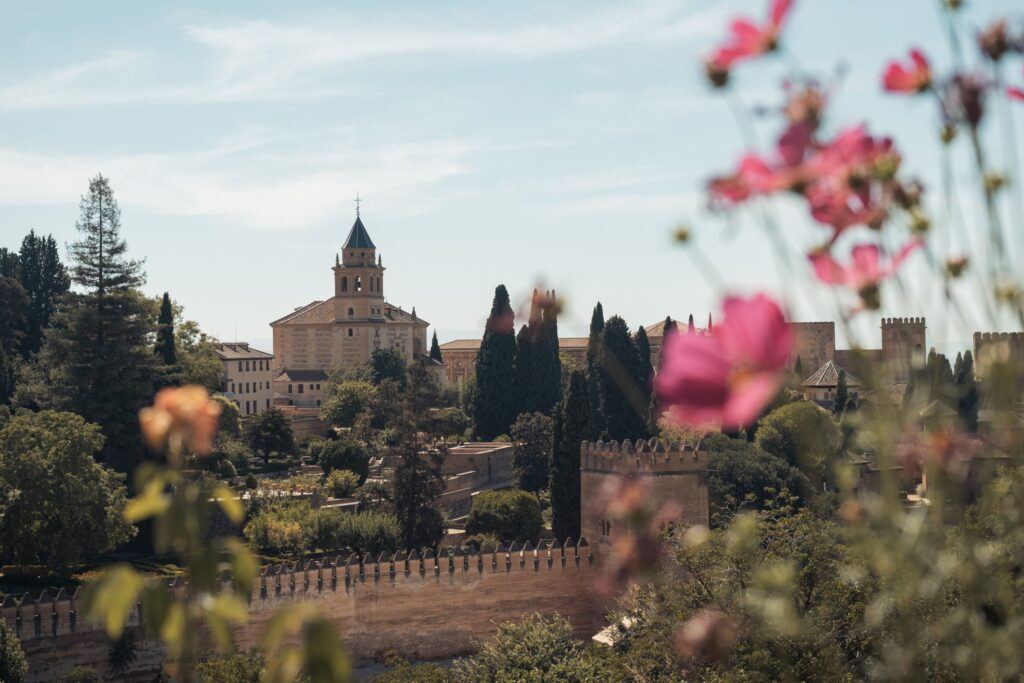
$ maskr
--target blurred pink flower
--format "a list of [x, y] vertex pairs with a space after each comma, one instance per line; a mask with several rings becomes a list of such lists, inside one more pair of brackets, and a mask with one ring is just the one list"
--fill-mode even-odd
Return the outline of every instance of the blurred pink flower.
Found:
[[930, 66], [928, 60], [920, 50], [915, 48], [909, 51], [910, 62], [901, 63], [893, 60], [888, 64], [883, 75], [883, 81], [884, 89], [889, 92], [915, 94], [927, 90], [931, 85], [932, 80]]
[[884, 207], [878, 206], [873, 200], [869, 188], [865, 187], [856, 191], [845, 188], [831, 189], [822, 184], [813, 186], [808, 189], [807, 196], [812, 216], [818, 221], [833, 228], [834, 232], [831, 241], [835, 241], [843, 231], [855, 225], [864, 225], [876, 229], [880, 228], [888, 214]]
[[818, 176], [824, 176], [830, 181], [850, 186], [855, 186], [873, 178], [885, 180], [890, 179], [900, 163], [900, 154], [894, 147], [893, 140], [888, 137], [872, 137], [863, 124], [844, 129], [831, 141], [822, 147], [821, 151], [809, 162]]
[[729, 26], [730, 35], [726, 42], [705, 61], [709, 71], [726, 72], [737, 62], [773, 51], [777, 45], [780, 32], [786, 16], [794, 4], [794, 0], [772, 0], [767, 24], [759, 25], [747, 19], [736, 19]]
[[848, 265], [840, 264], [828, 251], [818, 251], [809, 255], [816, 277], [826, 284], [847, 286], [859, 291], [875, 285], [894, 274], [900, 266], [915, 250], [923, 245], [923, 241], [918, 238], [909, 242], [887, 263], [883, 261], [883, 252], [879, 246], [872, 244], [863, 244], [854, 246], [851, 251], [851, 260]]
[[749, 424], [778, 391], [783, 381], [783, 368], [792, 344], [792, 336], [779, 305], [763, 293], [747, 299], [732, 296], [724, 301], [724, 320], [708, 335], [674, 335], [665, 342], [662, 370], [656, 376], [656, 391], [667, 407], [667, 414], [683, 423], [692, 425], [713, 422], [729, 428]]

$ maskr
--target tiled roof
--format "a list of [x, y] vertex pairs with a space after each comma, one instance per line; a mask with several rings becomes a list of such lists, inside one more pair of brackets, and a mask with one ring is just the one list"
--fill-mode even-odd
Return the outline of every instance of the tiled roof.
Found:
[[[831, 360], [829, 360], [811, 376], [803, 382], [803, 386], [808, 387], [833, 387], [838, 386], [839, 373], [844, 370], [837, 365]], [[847, 386], [860, 386], [860, 381], [850, 373], [846, 372], [846, 380]]]
[[273, 355], [269, 353], [255, 349], [249, 346], [247, 342], [227, 342], [215, 344], [214, 350], [217, 356], [222, 360], [272, 359]]
[[341, 249], [375, 249], [375, 246], [369, 236], [358, 214], [356, 219]]
[[[660, 338], [664, 336], [665, 319], [651, 325], [645, 326], [645, 332], [649, 338]], [[688, 329], [688, 316], [686, 319], [672, 318], [677, 327], [677, 330], [685, 333]], [[699, 335], [706, 333], [706, 328], [694, 328]]]
[[313, 370], [291, 369], [285, 368], [274, 377], [275, 381], [310, 382], [322, 382], [328, 379], [327, 373], [322, 370]]
[[278, 319], [271, 322], [270, 325], [289, 322], [292, 319], [305, 313], [318, 306], [329, 303], [326, 301], [322, 301], [318, 300], [297, 308], [290, 313]]
[[481, 339], [457, 339], [439, 345], [439, 347], [442, 351], [442, 353], [446, 351], [474, 351], [479, 349], [481, 343]]

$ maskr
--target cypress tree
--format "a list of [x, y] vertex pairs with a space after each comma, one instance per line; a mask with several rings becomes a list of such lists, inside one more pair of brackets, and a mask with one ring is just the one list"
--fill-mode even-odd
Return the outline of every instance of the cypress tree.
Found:
[[626, 439], [646, 438], [647, 426], [644, 416], [648, 410], [649, 399], [644, 397], [637, 383], [639, 360], [626, 323], [620, 316], [614, 316], [605, 323], [601, 339], [602, 352], [599, 363], [601, 410], [609, 439], [619, 441]]
[[694, 315], [690, 314], [688, 320], [688, 334], [695, 334], [696, 330], [693, 316]]
[[848, 390], [846, 374], [844, 370], [840, 370], [838, 376], [836, 393], [833, 400], [832, 411], [834, 415], [841, 415], [845, 408], [848, 398]]
[[557, 323], [557, 310], [553, 291], [541, 294], [535, 290], [534, 297], [536, 315], [531, 317], [530, 325], [533, 345], [532, 364], [534, 368], [533, 375], [536, 384], [534, 391], [536, 400], [531, 409], [550, 415], [557, 407], [561, 399], [561, 360], [559, 356], [559, 349]]
[[432, 359], [438, 362], [443, 362], [442, 353], [440, 349], [437, 336], [436, 331], [434, 331], [430, 350], [429, 354]]
[[568, 538], [578, 539], [581, 527], [580, 454], [580, 445], [588, 436], [590, 410], [586, 377], [583, 371], [577, 370], [572, 373], [564, 399], [558, 411], [552, 453], [550, 490], [552, 510], [552, 531], [555, 538], [561, 540]]
[[121, 471], [131, 471], [141, 460], [143, 453], [137, 418], [138, 411], [152, 399], [156, 369], [156, 358], [149, 341], [154, 328], [149, 304], [137, 288], [145, 282], [141, 263], [126, 258], [127, 245], [120, 235], [120, 213], [108, 180], [99, 175], [90, 180], [88, 193], [82, 197], [77, 228], [83, 238], [70, 246], [73, 262], [72, 277], [83, 293], [68, 294], [55, 315], [40, 352], [39, 363], [48, 382], [41, 400], [48, 407], [74, 412], [101, 426], [106, 441], [101, 456], [107, 464]]
[[516, 340], [514, 330], [514, 315], [509, 302], [509, 296], [504, 284], [496, 288], [490, 316], [487, 321], [476, 363], [476, 394], [474, 402], [474, 420], [477, 438], [488, 440], [507, 433], [516, 416], [515, 378]]
[[[653, 389], [653, 378], [652, 376], [649, 409], [649, 413], [648, 430], [650, 434], [657, 434], [659, 430], [658, 425], [658, 421], [661, 415], [661, 409], [658, 400], [657, 394]], [[660, 372], [664, 361], [664, 350], [670, 338], [674, 335], [680, 333], [678, 324], [669, 317], [666, 317], [658, 360], [657, 367], [657, 372]], [[690, 320], [692, 327], [692, 314]]]
[[516, 337], [515, 376], [514, 384], [515, 388], [515, 416], [535, 412], [537, 403], [535, 370], [533, 348], [533, 339], [528, 325], [522, 325]]
[[651, 403], [654, 372], [651, 357], [650, 343], [644, 326], [640, 326], [632, 338], [637, 358], [636, 385], [640, 393], [643, 406], [642, 420], [650, 432], [651, 416]]
[[51, 235], [44, 238], [31, 231], [23, 240], [18, 257], [18, 277], [29, 298], [26, 333], [21, 346], [22, 357], [27, 358], [41, 348], [45, 329], [49, 326], [59, 298], [69, 290], [70, 280], [67, 271], [60, 258], [56, 241]]
[[956, 409], [959, 417], [966, 430], [970, 432], [977, 432], [978, 425], [979, 394], [974, 375], [974, 362], [972, 352], [968, 349], [963, 355], [961, 366], [956, 375], [955, 381], [957, 402]]
[[155, 352], [162, 363], [166, 366], [175, 366], [177, 362], [175, 344], [173, 310], [169, 295], [166, 291], [163, 296], [158, 320], [157, 337], [155, 347]]
[[794, 367], [794, 373], [797, 377], [797, 378], [801, 383], [805, 379], [804, 374], [802, 359], [799, 354], [796, 356]]
[[0, 278], [7, 277], [14, 278], [18, 278], [19, 260], [19, 255], [6, 248], [0, 247]]
[[3, 345], [0, 345], [0, 405], [6, 406], [10, 404], [10, 400], [14, 392], [16, 383], [17, 371], [18, 367], [16, 357], [13, 353], [5, 349]]
[[605, 324], [602, 304], [598, 302], [593, 310], [589, 333], [588, 345], [586, 355], [586, 374], [588, 390], [588, 400], [590, 408], [590, 440], [596, 440], [602, 438], [605, 430], [605, 425], [601, 408], [601, 384], [600, 361], [602, 353], [602, 335]]

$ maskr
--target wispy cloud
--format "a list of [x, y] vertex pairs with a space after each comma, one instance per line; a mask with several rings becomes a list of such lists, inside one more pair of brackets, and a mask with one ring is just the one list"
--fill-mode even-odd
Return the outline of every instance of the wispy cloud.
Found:
[[320, 151], [314, 156], [274, 154], [265, 155], [264, 145], [244, 137], [233, 138], [209, 151], [106, 156], [78, 156], [38, 153], [0, 147], [0, 204], [15, 205], [63, 204], [82, 193], [88, 178], [100, 171], [113, 178], [121, 204], [137, 206], [161, 214], [175, 216], [212, 216], [242, 227], [267, 230], [307, 228], [347, 210], [356, 190], [371, 194], [383, 202], [395, 195], [413, 200], [441, 181], [470, 171], [473, 146], [460, 140], [437, 140], [414, 144], [391, 144], [371, 149], [346, 147]]
[[693, 4], [669, 0], [651, 0], [642, 4], [591, 11], [496, 29], [449, 17], [422, 19], [414, 22], [358, 17], [337, 12], [324, 13], [289, 22], [258, 20], [193, 22], [183, 26], [183, 34], [190, 44], [204, 50], [197, 73], [172, 75], [170, 81], [155, 81], [141, 53], [123, 49], [84, 63], [65, 66], [49, 72], [26, 75], [19, 81], [0, 87], [0, 111], [114, 104], [171, 102], [198, 103], [315, 98], [345, 94], [345, 67], [376, 59], [465, 55], [513, 59], [530, 59], [632, 43], [658, 43], [681, 40], [703, 34], [722, 19], [723, 8], [695, 9]]

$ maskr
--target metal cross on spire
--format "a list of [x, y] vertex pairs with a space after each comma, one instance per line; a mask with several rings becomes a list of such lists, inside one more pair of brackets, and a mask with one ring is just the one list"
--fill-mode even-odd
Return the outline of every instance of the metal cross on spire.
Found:
[[361, 201], [358, 191], [355, 200], [357, 219], [360, 215], [360, 205]]

